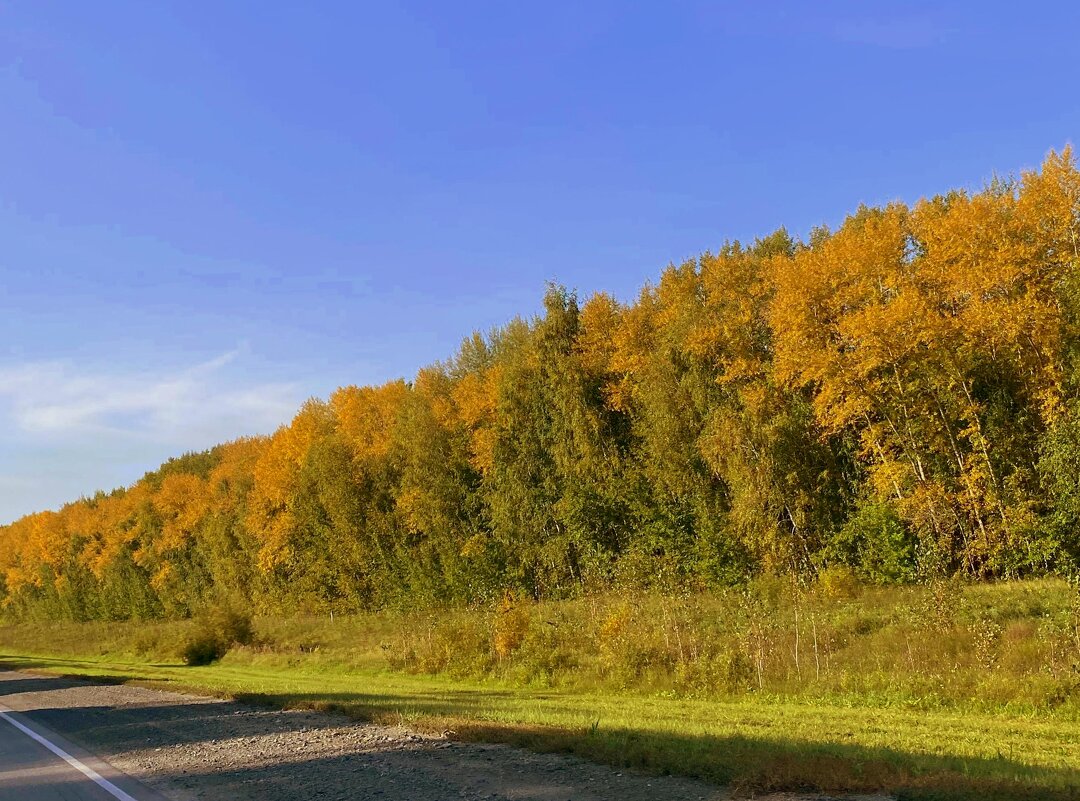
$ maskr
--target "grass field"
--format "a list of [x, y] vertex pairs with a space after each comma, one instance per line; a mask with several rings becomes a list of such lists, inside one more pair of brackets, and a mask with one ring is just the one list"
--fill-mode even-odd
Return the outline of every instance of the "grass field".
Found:
[[[748, 631], [775, 623], [768, 660], [750, 647], [745, 662], [704, 644], [711, 638], [729, 642], [736, 629], [717, 622], [733, 601], [715, 597], [638, 600], [637, 614], [626, 614], [626, 598], [614, 597], [553, 605], [461, 611], [438, 616], [375, 615], [361, 618], [257, 620], [260, 644], [231, 651], [219, 664], [186, 668], [167, 656], [167, 644], [182, 638], [189, 623], [17, 625], [0, 628], [0, 652], [5, 666], [205, 692], [261, 704], [338, 710], [362, 719], [403, 723], [426, 730], [453, 730], [460, 739], [508, 742], [536, 749], [572, 752], [598, 761], [660, 773], [678, 773], [730, 784], [744, 795], [767, 790], [888, 791], [910, 798], [1080, 798], [1080, 730], [1076, 663], [1069, 651], [1071, 595], [1064, 584], [1030, 583], [959, 589], [953, 624], [916, 639], [921, 622], [907, 607], [925, 602], [922, 588], [829, 599], [800, 598], [800, 621], [814, 615], [813, 633], [781, 638], [782, 621], [795, 620], [789, 599], [762, 610]], [[723, 665], [710, 684], [680, 665], [679, 650], [689, 660]], [[854, 632], [841, 645], [836, 627]], [[671, 652], [662, 659], [665, 627]]]

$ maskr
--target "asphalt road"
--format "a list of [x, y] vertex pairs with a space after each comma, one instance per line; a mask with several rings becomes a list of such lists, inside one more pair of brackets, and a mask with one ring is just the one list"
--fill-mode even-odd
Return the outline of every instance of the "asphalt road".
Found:
[[32, 720], [29, 716], [14, 712], [0, 704], [0, 799], [14, 801], [159, 801], [161, 796]]

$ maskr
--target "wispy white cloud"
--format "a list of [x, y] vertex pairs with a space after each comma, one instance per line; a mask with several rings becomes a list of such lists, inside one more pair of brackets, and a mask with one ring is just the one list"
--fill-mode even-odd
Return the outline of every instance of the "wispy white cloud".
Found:
[[[149, 436], [155, 439], [172, 440], [186, 431], [200, 432], [211, 428], [226, 437], [275, 427], [297, 407], [297, 388], [285, 383], [239, 384], [227, 368], [236, 362], [242, 351], [234, 350], [202, 363], [171, 372], [88, 372], [69, 362], [35, 362], [0, 367], [0, 415], [5, 413], [14, 429], [30, 435], [82, 435], [87, 433]], [[230, 430], [230, 426], [239, 423], [243, 431]]]
[[239, 348], [203, 362], [179, 368], [135, 371], [88, 369], [66, 360], [0, 364], [0, 523], [34, 510], [52, 507], [95, 491], [130, 483], [168, 457], [249, 434], [268, 433], [291, 418], [305, 396], [296, 384], [251, 380], [244, 350]]
[[911, 14], [909, 15], [879, 16], [845, 20], [836, 26], [834, 33], [839, 40], [863, 45], [893, 49], [918, 49], [940, 45], [947, 41], [950, 30], [937, 16], [929, 14]]

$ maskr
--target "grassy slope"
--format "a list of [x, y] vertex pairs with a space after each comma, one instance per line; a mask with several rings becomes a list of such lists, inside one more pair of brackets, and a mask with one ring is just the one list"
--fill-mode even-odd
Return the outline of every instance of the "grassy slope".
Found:
[[[191, 669], [152, 658], [160, 643], [180, 635], [185, 624], [98, 624], [8, 627], [0, 631], [0, 650], [9, 666], [201, 691], [267, 704], [337, 709], [360, 718], [404, 723], [430, 730], [453, 729], [459, 738], [503, 741], [539, 749], [564, 750], [616, 765], [700, 776], [751, 792], [766, 789], [893, 790], [914, 797], [1080, 798], [1080, 717], [1072, 700], [1049, 707], [960, 697], [961, 689], [983, 686], [963, 672], [970, 667], [947, 632], [940, 632], [936, 644], [952, 657], [944, 673], [959, 675], [950, 698], [939, 697], [928, 708], [912, 690], [924, 687], [926, 676], [879, 670], [891, 644], [913, 665], [910, 642], [898, 634], [897, 624], [860, 627], [865, 633], [831, 655], [831, 669], [841, 677], [830, 682], [818, 676], [797, 686], [779, 661], [771, 664], [772, 692], [691, 692], [677, 683], [662, 684], [655, 669], [637, 686], [621, 689], [600, 680], [603, 646], [562, 674], [549, 672], [542, 682], [511, 659], [482, 679], [447, 665], [439, 676], [389, 670], [386, 653], [402, 647], [403, 623], [417, 642], [439, 639], [412, 620], [377, 616], [346, 620], [260, 620], [259, 631], [275, 645], [234, 651], [219, 665]], [[1014, 652], [1028, 654], [1040, 638], [1004, 634], [1022, 627], [1024, 615], [1044, 618], [1056, 608], [1046, 600], [1062, 588], [1030, 584], [985, 590], [977, 598], [984, 627], [994, 622], [993, 608], [1008, 625], [997, 625], [998, 654], [983, 672], [1000, 694], [1011, 680], [1019, 693], [1024, 674]], [[611, 611], [624, 608], [618, 598], [602, 608], [537, 609], [538, 618], [589, 614], [610, 634]], [[896, 596], [861, 598], [846, 605], [850, 613], [877, 619], [899, 603]], [[632, 639], [646, 643], [651, 624], [663, 616], [642, 613]], [[463, 625], [480, 623], [480, 613], [460, 613], [447, 630], [460, 636]], [[684, 622], [713, 620], [716, 604], [694, 608]]]

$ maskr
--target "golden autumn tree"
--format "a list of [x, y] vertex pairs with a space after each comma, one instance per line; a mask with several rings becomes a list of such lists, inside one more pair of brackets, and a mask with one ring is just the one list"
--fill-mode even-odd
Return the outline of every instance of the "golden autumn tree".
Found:
[[739, 581], [757, 570], [807, 575], [839, 560], [870, 581], [901, 581], [949, 571], [984, 577], [1067, 570], [1080, 561], [1080, 179], [1071, 149], [1049, 155], [1039, 170], [916, 203], [860, 208], [834, 231], [820, 229], [798, 243], [781, 230], [748, 246], [733, 243], [668, 268], [629, 303], [600, 292], [581, 305], [573, 291], [550, 286], [540, 314], [467, 339], [452, 360], [420, 370], [414, 381], [338, 389], [327, 401], [312, 400], [271, 436], [247, 438], [169, 461], [131, 485], [0, 526], [0, 608], [9, 616], [60, 619], [182, 617], [222, 594], [270, 611], [357, 609], [491, 600], [509, 589], [541, 596], [575, 594], [619, 582], [677, 590]]
[[918, 277], [920, 257], [913, 237], [908, 209], [896, 204], [883, 209], [862, 209], [833, 234], [821, 231], [808, 246], [774, 263], [776, 289], [769, 316], [776, 338], [775, 370], [780, 380], [812, 389], [815, 417], [828, 434], [851, 432], [858, 436], [875, 495], [895, 501], [913, 524], [929, 533], [925, 539], [950, 557], [954, 554], [953, 535], [966, 542], [984, 518], [981, 506], [962, 513], [956, 471], [950, 467], [948, 445], [953, 439], [954, 413], [942, 407], [950, 383], [942, 373], [941, 357], [952, 348], [949, 320], [936, 312]]
[[297, 488], [301, 468], [312, 444], [333, 429], [333, 415], [327, 403], [309, 399], [289, 424], [281, 427], [269, 439], [253, 467], [253, 483], [246, 507], [245, 523], [258, 547], [257, 564], [264, 575], [279, 573], [284, 577], [296, 555], [293, 547], [296, 525], [293, 497]]
[[978, 194], [955, 193], [923, 203], [912, 212], [900, 205], [859, 211], [834, 234], [823, 233], [791, 259], [776, 263], [776, 295], [770, 315], [777, 338], [776, 374], [794, 384], [813, 388], [815, 415], [828, 432], [857, 432], [875, 495], [892, 499], [909, 523], [925, 533], [924, 542], [938, 560], [959, 561], [970, 572], [998, 571], [1007, 566], [1003, 554], [1017, 538], [1031, 537], [1035, 521], [1037, 440], [1059, 407], [1062, 321], [1059, 290], [1069, 271], [1067, 213], [1070, 180], [1068, 163], [1052, 155], [1042, 175], [1029, 174], [1019, 183], [997, 182]]
[[[484, 457], [477, 461], [474, 438], [489, 422], [494, 410], [468, 390], [459, 393], [462, 384], [472, 385], [473, 372], [456, 378], [452, 366], [438, 366], [421, 369], [402, 408], [393, 434], [401, 471], [396, 503], [401, 519], [405, 561], [403, 576], [411, 595], [428, 601], [475, 600], [488, 596], [497, 583], [497, 559], [485, 526], [479, 496], [482, 466], [490, 466], [491, 448], [483, 445]], [[480, 401], [463, 412], [458, 402]]]

